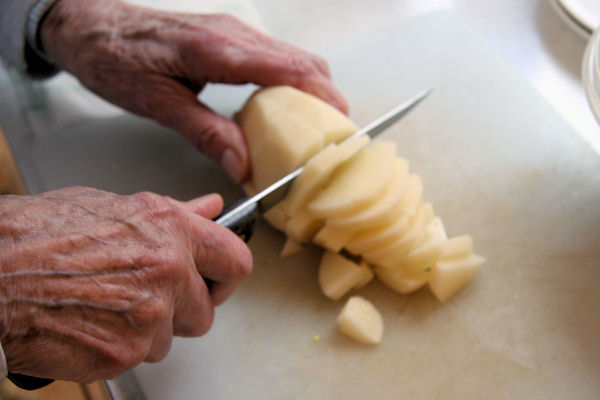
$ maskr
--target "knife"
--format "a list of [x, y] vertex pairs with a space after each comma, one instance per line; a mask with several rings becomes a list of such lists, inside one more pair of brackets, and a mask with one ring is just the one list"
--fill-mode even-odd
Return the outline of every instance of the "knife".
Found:
[[[236, 203], [230, 207], [215, 219], [215, 222], [231, 230], [246, 242], [252, 237], [254, 223], [258, 214], [259, 210], [263, 212], [267, 210], [284, 197], [295, 178], [301, 174], [305, 167], [301, 166], [253, 196], [249, 198]], [[363, 135], [367, 135], [373, 138], [388, 128], [404, 116], [423, 100], [431, 93], [432, 88], [421, 91], [411, 98], [405, 101], [374, 121], [343, 140], [342, 142], [348, 141]]]

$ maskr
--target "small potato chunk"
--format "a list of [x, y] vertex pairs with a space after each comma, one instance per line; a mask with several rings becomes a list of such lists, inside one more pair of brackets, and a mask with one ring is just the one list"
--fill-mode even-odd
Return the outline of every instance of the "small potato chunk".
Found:
[[485, 258], [475, 254], [470, 254], [465, 256], [456, 258], [450, 258], [439, 260], [432, 268], [429, 280], [429, 286], [434, 295], [438, 298], [439, 301], [444, 302], [455, 294], [468, 284], [485, 261]]
[[309, 210], [317, 217], [326, 218], [334, 218], [349, 215], [373, 202], [380, 196], [389, 180], [396, 155], [395, 144], [391, 142], [376, 142], [362, 150], [335, 170], [325, 187], [315, 197], [308, 205]]
[[319, 267], [318, 280], [323, 293], [328, 297], [334, 300], [339, 299], [358, 284], [358, 285], [365, 280], [365, 271], [363, 267], [337, 253], [326, 251], [323, 256]]
[[299, 242], [291, 238], [287, 238], [287, 239], [280, 253], [280, 257], [283, 258], [296, 254], [302, 250], [302, 244]]
[[363, 273], [363, 277], [362, 278], [354, 287], [354, 289], [360, 289], [366, 286], [373, 279], [374, 275], [374, 273], [370, 266], [365, 262], [361, 261], [359, 265]]
[[372, 303], [365, 299], [359, 296], [352, 296], [347, 302], [338, 316], [336, 321], [341, 332], [353, 339], [368, 344], [379, 344], [382, 338], [384, 329], [382, 316]]

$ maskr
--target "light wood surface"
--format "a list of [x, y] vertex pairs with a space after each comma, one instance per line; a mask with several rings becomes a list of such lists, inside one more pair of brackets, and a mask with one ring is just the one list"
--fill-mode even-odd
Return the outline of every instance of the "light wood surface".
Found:
[[96, 382], [88, 385], [72, 382], [60, 381], [56, 381], [46, 387], [33, 391], [29, 391], [21, 389], [12, 384], [9, 380], [5, 379], [0, 384], [0, 399], [3, 400], [109, 400], [110, 396], [104, 382]]
[[26, 190], [17, 169], [1, 126], [0, 127], [0, 194], [25, 194]]

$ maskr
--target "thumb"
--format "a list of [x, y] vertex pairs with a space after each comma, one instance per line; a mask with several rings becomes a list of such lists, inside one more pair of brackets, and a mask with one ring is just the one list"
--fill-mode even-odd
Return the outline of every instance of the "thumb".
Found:
[[194, 213], [201, 216], [209, 219], [213, 219], [218, 216], [221, 212], [223, 208], [223, 201], [222, 197], [218, 194], [210, 194], [189, 201], [185, 203], [185, 208]]
[[249, 164], [247, 147], [241, 130], [234, 122], [214, 112], [198, 100], [194, 92], [177, 82], [171, 81], [160, 86], [160, 92], [155, 92], [151, 99], [147, 99], [148, 111], [149, 116], [181, 133], [201, 151], [206, 154], [220, 164], [235, 182], [240, 183], [246, 179], [249, 173]]

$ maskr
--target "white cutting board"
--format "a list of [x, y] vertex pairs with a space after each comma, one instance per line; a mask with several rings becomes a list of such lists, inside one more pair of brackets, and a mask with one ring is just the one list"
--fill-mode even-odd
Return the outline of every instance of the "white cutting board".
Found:
[[454, 14], [436, 14], [386, 27], [321, 50], [332, 66], [336, 82], [351, 103], [351, 116], [361, 126], [421, 89], [433, 85], [434, 93], [414, 112], [382, 137], [397, 142], [400, 153], [408, 158], [414, 171], [423, 176], [426, 196], [443, 219], [450, 235], [472, 233], [477, 251], [489, 260], [472, 284], [443, 306], [426, 289], [409, 296], [395, 294], [376, 282], [358, 292], [372, 301], [382, 313], [386, 328], [382, 343], [374, 347], [355, 343], [337, 332], [334, 319], [344, 303], [328, 301], [320, 292], [316, 278], [320, 252], [313, 247], [285, 261], [277, 258], [284, 236], [261, 223], [251, 244], [255, 261], [254, 273], [228, 302], [218, 309], [212, 331], [201, 339], [175, 339], [170, 355], [160, 364], [143, 364], [134, 371], [149, 399], [427, 399], [438, 398], [535, 399], [600, 399], [600, 159], [531, 87], [488, 47], [467, 22]]

